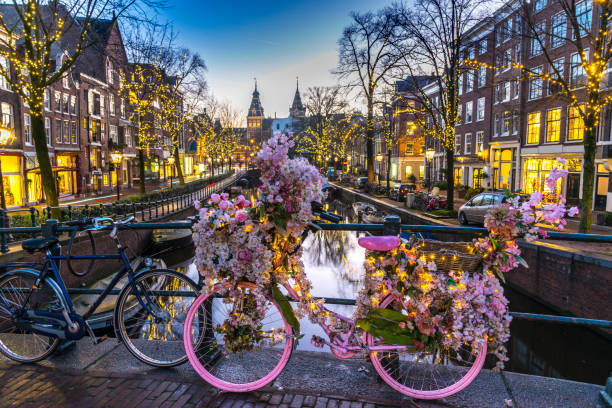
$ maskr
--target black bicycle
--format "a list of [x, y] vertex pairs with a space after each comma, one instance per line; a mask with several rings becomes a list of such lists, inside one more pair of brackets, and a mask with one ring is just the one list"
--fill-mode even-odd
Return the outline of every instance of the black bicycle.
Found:
[[[96, 344], [106, 337], [97, 338], [88, 322], [96, 310], [119, 282], [128, 278], [119, 294], [113, 311], [113, 323], [115, 334], [135, 357], [151, 366], [168, 367], [184, 363], [187, 359], [183, 346], [182, 329], [186, 313], [198, 293], [198, 285], [186, 275], [170, 269], [156, 269], [146, 266], [138, 271], [134, 270], [117, 235], [120, 227], [133, 221], [131, 217], [126, 220], [117, 222], [110, 218], [99, 218], [67, 222], [66, 226], [71, 228], [70, 249], [74, 241], [75, 231], [85, 232], [87, 239], [94, 243], [92, 232], [110, 229], [110, 235], [117, 248], [117, 253], [77, 255], [61, 255], [61, 247], [57, 235], [23, 241], [22, 246], [27, 252], [42, 251], [46, 254], [42, 263], [8, 263], [0, 266], [3, 272], [0, 276], [0, 352], [9, 358], [19, 362], [35, 362], [46, 358], [54, 352], [61, 340], [78, 340], [88, 333]], [[66, 259], [69, 264], [81, 261], [86, 261], [88, 272], [95, 260], [122, 260], [123, 266], [103, 291], [83, 313], [77, 313], [60, 274], [58, 263]], [[80, 271], [75, 275], [84, 276]]]

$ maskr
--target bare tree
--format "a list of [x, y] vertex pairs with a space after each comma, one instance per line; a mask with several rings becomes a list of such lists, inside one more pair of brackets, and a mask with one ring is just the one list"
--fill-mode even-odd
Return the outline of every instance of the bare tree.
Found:
[[369, 182], [374, 182], [374, 106], [377, 92], [380, 86], [390, 77], [392, 72], [406, 56], [406, 50], [402, 47], [403, 31], [393, 9], [387, 8], [378, 11], [361, 14], [355, 12], [351, 14], [352, 23], [344, 29], [342, 36], [339, 40], [339, 57], [338, 66], [335, 72], [344, 83], [348, 89], [358, 91], [360, 95], [364, 97], [367, 106], [365, 139], [366, 147], [366, 161]]
[[407, 104], [426, 135], [439, 139], [446, 156], [446, 179], [448, 184], [447, 197], [448, 208], [452, 210], [454, 205], [454, 143], [455, 127], [458, 123], [459, 94], [460, 78], [466, 68], [460, 54], [469, 41], [469, 30], [478, 22], [483, 21], [483, 7], [488, 0], [418, 0], [409, 5], [404, 3], [395, 3], [394, 8], [399, 22], [403, 28], [405, 37], [401, 49], [410, 49], [403, 61], [404, 73], [408, 82]]

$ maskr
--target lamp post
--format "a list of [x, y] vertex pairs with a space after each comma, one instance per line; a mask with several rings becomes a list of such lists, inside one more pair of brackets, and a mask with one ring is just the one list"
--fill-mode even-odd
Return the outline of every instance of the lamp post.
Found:
[[[2, 168], [1, 159], [0, 161], [0, 206], [3, 211], [4, 209], [4, 226], [7, 227], [9, 226], [9, 220], [6, 205], [3, 180]], [[2, 126], [0, 126], [0, 148], [6, 147], [12, 140], [14, 135], [12, 129]]]
[[173, 186], [173, 177], [174, 169], [173, 164], [174, 166], [175, 158], [172, 156], [171, 156], [167, 158], [167, 160], [171, 167], [170, 182], [170, 187], [172, 190]]
[[428, 193], [431, 189], [432, 179], [433, 168], [432, 170], [432, 161], [436, 152], [433, 149], [429, 148], [425, 153], [425, 158], [427, 163], [426, 163], [428, 170], [429, 179], [427, 185], [428, 183]]
[[381, 165], [383, 159], [383, 155], [379, 153], [379, 154], [376, 155], [376, 161], [380, 162], [379, 163], [378, 170], [378, 183], [380, 186], [380, 181]]
[[120, 200], [120, 191], [119, 174], [119, 170], [123, 157], [123, 155], [117, 150], [116, 150], [109, 156], [111, 156], [111, 160], [114, 165], [115, 165], [116, 175], [116, 184], [117, 196], [117, 200]]

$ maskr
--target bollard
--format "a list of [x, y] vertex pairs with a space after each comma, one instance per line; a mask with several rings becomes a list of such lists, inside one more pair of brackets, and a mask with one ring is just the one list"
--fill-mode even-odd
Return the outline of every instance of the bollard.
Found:
[[401, 220], [399, 216], [395, 215], [387, 215], [384, 220], [383, 225], [383, 235], [390, 235], [399, 236], [401, 231]]

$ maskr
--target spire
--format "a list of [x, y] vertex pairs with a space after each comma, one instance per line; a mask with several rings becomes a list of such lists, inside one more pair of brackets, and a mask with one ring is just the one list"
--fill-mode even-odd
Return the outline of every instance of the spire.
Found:
[[298, 118], [302, 118], [305, 117], [305, 109], [302, 103], [300, 94], [299, 89], [299, 80], [296, 76], [296, 89], [292, 105], [290, 109], [290, 116]]
[[259, 97], [259, 93], [257, 89], [257, 81], [255, 77], [255, 86], [254, 90], [252, 94], [252, 98], [247, 117], [264, 117], [264, 111]]

